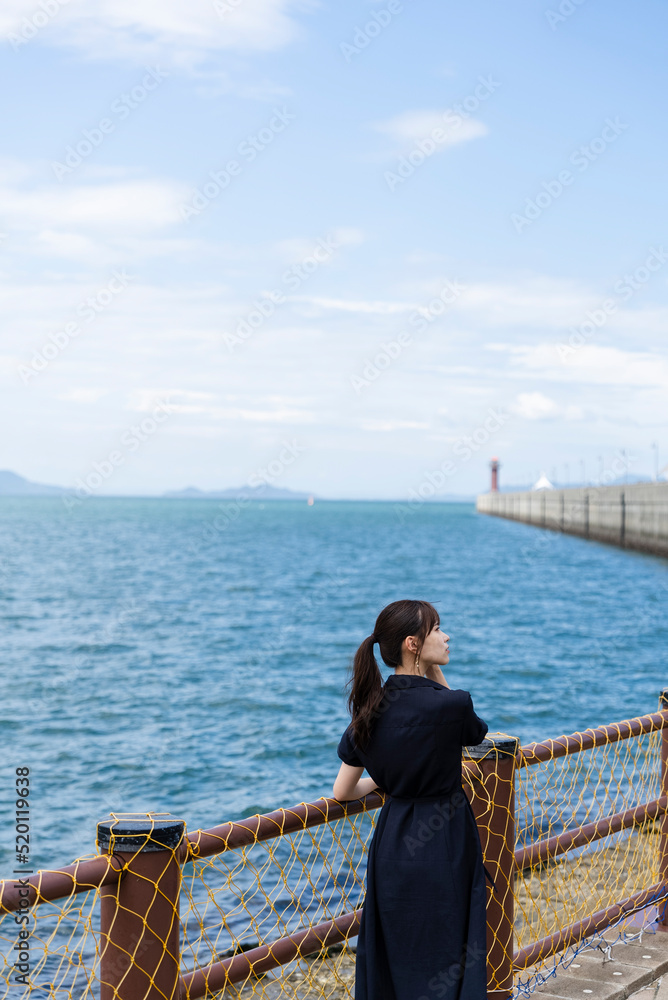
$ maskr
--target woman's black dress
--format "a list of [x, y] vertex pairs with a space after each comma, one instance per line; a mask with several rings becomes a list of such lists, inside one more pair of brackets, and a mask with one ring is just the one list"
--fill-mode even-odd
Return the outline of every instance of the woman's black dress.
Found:
[[355, 1000], [486, 1000], [486, 886], [479, 835], [470, 806], [461, 786], [462, 746], [481, 743], [489, 727], [476, 714], [468, 691], [453, 690], [419, 675], [395, 674], [388, 677], [366, 749], [357, 748], [348, 727], [340, 741], [337, 754], [347, 765], [363, 766], [386, 795], [368, 850], [366, 890], [357, 946]]

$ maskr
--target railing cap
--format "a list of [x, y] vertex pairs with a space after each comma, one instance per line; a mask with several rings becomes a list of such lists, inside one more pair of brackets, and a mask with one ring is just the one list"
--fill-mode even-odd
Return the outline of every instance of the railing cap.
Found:
[[519, 739], [505, 734], [488, 734], [481, 744], [474, 746], [467, 746], [463, 748], [464, 757], [477, 760], [489, 757], [500, 756], [515, 757], [519, 747]]
[[112, 813], [109, 818], [99, 822], [97, 826], [97, 845], [100, 853], [110, 853], [120, 852], [124, 853], [153, 852], [176, 849], [182, 841], [186, 827], [185, 822], [168, 813]]

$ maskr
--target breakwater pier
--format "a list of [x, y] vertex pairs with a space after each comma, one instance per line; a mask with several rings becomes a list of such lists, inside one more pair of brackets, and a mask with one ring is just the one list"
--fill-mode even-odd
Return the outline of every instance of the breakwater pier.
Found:
[[573, 534], [619, 546], [668, 557], [668, 482], [599, 486], [514, 492], [490, 492], [478, 496], [476, 505], [479, 512], [518, 521], [550, 530]]

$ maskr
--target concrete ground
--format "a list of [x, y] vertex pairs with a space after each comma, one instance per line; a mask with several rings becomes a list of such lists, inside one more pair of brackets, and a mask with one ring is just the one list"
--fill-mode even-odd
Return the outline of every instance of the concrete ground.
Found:
[[[586, 949], [576, 955], [567, 967], [557, 969], [556, 973], [542, 986], [537, 988], [532, 995], [547, 1000], [625, 1000], [631, 996], [636, 1000], [668, 1000], [668, 933], [656, 932], [654, 926], [644, 931], [640, 940], [613, 943], [615, 939], [612, 935], [608, 941], [597, 939], [603, 950], [608, 943], [612, 946], [609, 953], [596, 949]], [[627, 932], [632, 934], [634, 929], [629, 927]]]

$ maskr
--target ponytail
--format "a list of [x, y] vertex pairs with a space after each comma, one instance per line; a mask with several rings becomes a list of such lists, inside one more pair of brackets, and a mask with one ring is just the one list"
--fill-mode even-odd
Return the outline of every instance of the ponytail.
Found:
[[354, 657], [348, 702], [348, 707], [352, 717], [351, 724], [354, 740], [360, 747], [365, 747], [370, 737], [371, 722], [382, 697], [383, 682], [381, 673], [373, 652], [375, 636], [371, 635], [362, 642]]

